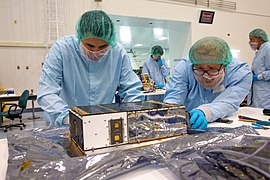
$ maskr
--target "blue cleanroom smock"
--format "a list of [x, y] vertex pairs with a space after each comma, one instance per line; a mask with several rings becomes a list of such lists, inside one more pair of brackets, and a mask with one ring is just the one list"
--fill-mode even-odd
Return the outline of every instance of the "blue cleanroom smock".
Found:
[[218, 87], [212, 90], [209, 90], [205, 88], [195, 79], [193, 71], [191, 62], [189, 60], [183, 59], [177, 65], [166, 86], [166, 91], [164, 101], [165, 102], [185, 105], [186, 109], [189, 111], [195, 108], [208, 108], [210, 111], [210, 115], [208, 120], [206, 121], [211, 122], [219, 118], [223, 118], [228, 115], [238, 110], [240, 104], [244, 99], [249, 92], [251, 86], [252, 80], [252, 74], [247, 64], [243, 62], [239, 62], [233, 59], [231, 63], [226, 67], [224, 79]]
[[118, 92], [125, 102], [143, 100], [144, 97], [140, 90], [142, 87], [141, 81], [133, 71], [130, 60], [123, 46], [119, 43], [109, 51], [107, 55], [95, 62], [85, 58], [80, 51], [80, 42], [76, 36], [66, 36], [53, 44], [47, 55], [43, 66], [39, 83], [38, 94], [38, 103], [45, 112], [43, 117], [53, 125], [59, 125], [63, 124], [63, 120], [67, 117], [69, 109], [74, 106], [82, 106], [108, 103], [112, 103], [114, 98], [117, 87], [119, 84], [119, 88]]
[[251, 106], [259, 108], [265, 108], [270, 109], [270, 43], [266, 42], [261, 45], [259, 49], [256, 53], [252, 63], [252, 68], [250, 69], [254, 72], [253, 73], [261, 77], [259, 81], [254, 81], [252, 86], [251, 93], [249, 97], [249, 104], [251, 100]]
[[165, 85], [165, 81], [164, 78], [170, 73], [170, 69], [164, 58], [161, 57], [163, 64], [161, 67], [156, 60], [154, 60], [150, 55], [150, 58], [145, 61], [143, 66], [142, 73], [148, 73], [152, 82], [154, 82], [156, 85], [161, 84]]

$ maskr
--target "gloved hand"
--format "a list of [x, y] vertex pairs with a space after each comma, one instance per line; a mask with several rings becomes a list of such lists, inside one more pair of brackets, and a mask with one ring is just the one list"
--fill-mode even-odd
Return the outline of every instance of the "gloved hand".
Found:
[[160, 57], [157, 61], [160, 67], [161, 66], [163, 65], [163, 62], [161, 58]]
[[258, 75], [253, 74], [253, 81], [258, 81], [259, 79], [258, 80]]
[[194, 109], [190, 111], [190, 123], [192, 128], [194, 129], [198, 129], [207, 130], [208, 123], [206, 119], [205, 115], [203, 111], [198, 109]]
[[160, 89], [162, 89], [164, 86], [164, 84], [156, 84], [156, 86]]

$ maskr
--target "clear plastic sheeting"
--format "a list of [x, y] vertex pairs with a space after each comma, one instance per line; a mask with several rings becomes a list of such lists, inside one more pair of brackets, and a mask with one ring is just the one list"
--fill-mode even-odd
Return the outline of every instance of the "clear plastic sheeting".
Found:
[[227, 172], [227, 177], [233, 177], [239, 179], [270, 179], [270, 138], [262, 137], [247, 136], [242, 139], [238, 146], [232, 147], [219, 147], [211, 148], [207, 149], [204, 153], [204, 158], [206, 159], [220, 169], [223, 169], [226, 174]]
[[[108, 153], [93, 156], [69, 157], [66, 149], [68, 138], [66, 135], [68, 128], [42, 129], [37, 129], [19, 134], [15, 134], [8, 137], [10, 155], [7, 175], [7, 179], [104, 179], [108, 179], [150, 164], [154, 164], [167, 167], [180, 179], [195, 179], [200, 177], [202, 179], [239, 179], [249, 179], [245, 177], [258, 177], [267, 179], [269, 174], [269, 139], [257, 136], [253, 138], [248, 136], [243, 139], [240, 143], [236, 141], [232, 146], [222, 146], [220, 145], [244, 134], [256, 134], [256, 131], [248, 127], [240, 127], [231, 129], [221, 128], [217, 128], [209, 129], [214, 132], [208, 132], [197, 134], [180, 136], [175, 139], [142, 148], [131, 149], [127, 150], [120, 150]], [[248, 176], [254, 172], [257, 173], [253, 176]], [[241, 175], [245, 172], [245, 176]]]
[[24, 166], [20, 166], [25, 162], [32, 162], [32, 164], [36, 164], [45, 162], [59, 160], [57, 159], [70, 158], [66, 150], [69, 145], [69, 136], [68, 138], [69, 131], [67, 126], [64, 127], [51, 129], [51, 128], [44, 129], [38, 128], [35, 129], [22, 131], [18, 134], [7, 134], [9, 150], [9, 161], [8, 172], [14, 170], [19, 172], [19, 170], [23, 170]]

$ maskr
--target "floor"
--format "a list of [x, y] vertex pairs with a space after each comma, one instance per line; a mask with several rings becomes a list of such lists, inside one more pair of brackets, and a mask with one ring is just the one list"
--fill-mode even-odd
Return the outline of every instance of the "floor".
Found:
[[[30, 129], [34, 128], [47, 126], [45, 120], [43, 120], [43, 112], [35, 112], [35, 117], [40, 117], [36, 119], [32, 119], [33, 117], [32, 111], [28, 113], [23, 113], [23, 117], [22, 120], [26, 125], [27, 126], [23, 129]], [[14, 133], [21, 131], [20, 128], [16, 127], [12, 127], [11, 129], [8, 129], [8, 132], [4, 132], [4, 128], [0, 128], [0, 135], [4, 135], [6, 133]], [[9, 120], [8, 119], [4, 119], [3, 125], [7, 125], [9, 124]], [[19, 123], [19, 121], [17, 118], [14, 122], [14, 124], [17, 123]]]

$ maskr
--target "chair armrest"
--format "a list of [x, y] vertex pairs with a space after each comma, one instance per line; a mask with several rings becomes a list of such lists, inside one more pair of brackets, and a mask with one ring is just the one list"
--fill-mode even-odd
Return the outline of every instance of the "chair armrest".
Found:
[[[11, 111], [15, 112], [18, 106], [17, 104], [9, 104], [10, 106], [8, 112], [8, 114], [12, 114], [10, 113]], [[12, 109], [13, 107], [13, 111]]]

